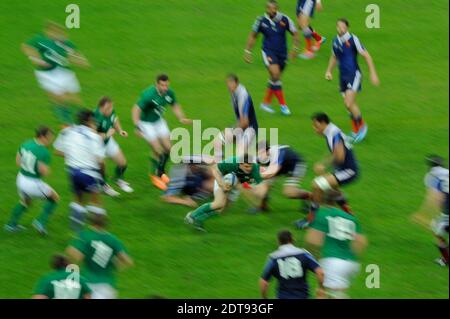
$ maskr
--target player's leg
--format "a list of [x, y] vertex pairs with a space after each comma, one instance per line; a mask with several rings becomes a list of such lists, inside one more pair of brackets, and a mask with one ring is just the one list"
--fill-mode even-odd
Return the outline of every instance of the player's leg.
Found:
[[306, 174], [306, 170], [307, 168], [306, 163], [302, 161], [299, 161], [294, 164], [293, 170], [289, 172], [284, 184], [283, 189], [283, 195], [288, 198], [293, 199], [310, 200], [312, 196], [311, 192], [304, 190], [299, 187], [303, 179]]
[[348, 299], [347, 290], [350, 288], [351, 282], [358, 273], [360, 269], [359, 263], [349, 260], [345, 260], [338, 258], [331, 257], [321, 259], [319, 263], [323, 269], [324, 273], [324, 287], [327, 293], [327, 297], [331, 299]]
[[163, 148], [163, 152], [161, 156], [160, 157], [158, 170], [160, 175], [159, 175], [164, 183], [169, 183], [170, 179], [166, 173], [165, 169], [167, 163], [170, 158], [171, 143], [170, 138], [170, 133], [168, 129], [164, 128], [162, 131], [160, 139], [161, 144]]
[[291, 113], [289, 109], [285, 100], [281, 79], [281, 75], [286, 65], [285, 57], [278, 57], [274, 63], [269, 66], [268, 70], [272, 81], [271, 86], [273, 93], [276, 97], [280, 105], [281, 111], [284, 115], [290, 115]]
[[47, 235], [47, 226], [49, 218], [57, 207], [59, 200], [59, 195], [49, 186], [42, 181], [39, 186], [43, 194], [45, 194], [45, 202], [43, 206], [42, 210], [40, 214], [33, 222], [33, 226], [39, 233], [43, 235]]
[[18, 193], [20, 198], [20, 200], [13, 209], [11, 213], [10, 217], [8, 221], [4, 227], [5, 231], [14, 232], [20, 231], [26, 228], [20, 225], [19, 226], [19, 221], [28, 208], [32, 204], [32, 199], [26, 192], [30, 185], [27, 185], [24, 177], [19, 174], [16, 181]]
[[449, 260], [449, 248], [448, 243], [446, 239], [448, 236], [449, 218], [448, 214], [441, 214], [441, 216], [432, 220], [431, 227], [433, 232], [437, 240], [437, 247], [441, 255], [442, 256], [434, 261], [442, 266], [448, 266]]
[[124, 175], [127, 168], [127, 161], [123, 152], [115, 140], [112, 137], [108, 142], [106, 146], [106, 155], [111, 158], [116, 165], [114, 179], [117, 185], [124, 191], [129, 193], [133, 192], [133, 190], [129, 185], [129, 183], [124, 180]]
[[[275, 112], [271, 107], [272, 101], [274, 94], [272, 77], [270, 76], [267, 85], [266, 91], [264, 96], [263, 101], [260, 106], [261, 109], [269, 113], [273, 113]], [[269, 52], [262, 51], [262, 55], [263, 61], [267, 69], [269, 69], [270, 65], [274, 62], [274, 58], [275, 58], [273, 53]], [[270, 75], [270, 71], [269, 74]]]
[[361, 74], [358, 70], [353, 80], [347, 84], [347, 88], [344, 93], [344, 103], [350, 115], [352, 124], [352, 135], [355, 139], [355, 143], [363, 140], [367, 133], [367, 126], [364, 121], [359, 107], [356, 102], [356, 98], [357, 94], [361, 89]]
[[315, 57], [313, 50], [312, 42], [313, 38], [313, 32], [310, 27], [309, 25], [310, 21], [310, 17], [302, 13], [300, 13], [298, 17], [298, 23], [301, 30], [304, 38], [305, 40], [305, 49], [299, 56], [304, 59], [311, 59]]

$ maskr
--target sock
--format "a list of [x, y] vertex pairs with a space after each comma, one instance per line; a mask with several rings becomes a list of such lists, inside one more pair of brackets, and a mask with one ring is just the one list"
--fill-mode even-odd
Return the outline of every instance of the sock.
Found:
[[158, 176], [160, 176], [165, 173], [165, 166], [169, 157], [169, 153], [163, 153], [160, 157], [160, 159], [158, 167]]
[[71, 229], [77, 232], [81, 230], [83, 228], [86, 215], [87, 211], [84, 207], [77, 203], [73, 202], [72, 201], [69, 205], [70, 213], [70, 225]]
[[274, 92], [272, 88], [272, 83], [270, 80], [268, 83], [268, 87], [267, 87], [265, 95], [263, 101], [264, 104], [269, 105], [272, 103], [272, 100]]
[[125, 172], [127, 168], [126, 164], [125, 166], [117, 166], [115, 170], [115, 178], [116, 180], [121, 179], [122, 179]]
[[448, 264], [449, 262], [449, 249], [448, 245], [444, 244], [438, 244], [437, 246], [441, 254], [444, 261]]
[[310, 29], [312, 33], [312, 37], [316, 40], [314, 41], [320, 42], [322, 40], [322, 36], [320, 35], [310, 26]]
[[364, 124], [364, 120], [363, 122], [362, 117], [361, 115], [359, 116], [354, 118], [355, 124], [357, 128], [358, 132]]
[[286, 102], [284, 98], [284, 95], [282, 87], [282, 82], [280, 81], [275, 81], [277, 82], [272, 82], [272, 84], [271, 86], [275, 96], [276, 96], [278, 101], [281, 106], [286, 106]]
[[335, 199], [336, 202], [341, 208], [343, 210], [349, 214], [353, 215], [353, 213], [349, 206], [347, 201], [345, 197], [342, 195]]
[[356, 134], [358, 131], [358, 127], [356, 122], [353, 116], [354, 115], [350, 113], [351, 122], [352, 128], [352, 132]]
[[8, 221], [8, 225], [12, 226], [16, 226], [19, 220], [23, 214], [27, 209], [27, 206], [26, 206], [20, 202], [14, 207], [14, 208], [11, 214], [11, 217], [9, 223]]
[[197, 222], [202, 223], [211, 217], [218, 215], [218, 213], [211, 209], [211, 203], [206, 203], [201, 206], [194, 211], [193, 212], [191, 216]]
[[305, 40], [306, 45], [305, 50], [308, 51], [312, 51], [312, 32], [309, 26], [302, 29], [302, 30]]
[[106, 215], [106, 210], [100, 207], [92, 205], [87, 205], [85, 208], [87, 212], [100, 215]]
[[154, 159], [156, 158], [150, 157], [150, 167], [151, 173], [152, 175], [157, 174], [159, 164], [158, 160]]
[[55, 201], [48, 199], [50, 200], [47, 200], [43, 207], [43, 209], [40, 215], [37, 219], [43, 226], [46, 226], [47, 223], [50, 215], [51, 215], [57, 206], [57, 204]]

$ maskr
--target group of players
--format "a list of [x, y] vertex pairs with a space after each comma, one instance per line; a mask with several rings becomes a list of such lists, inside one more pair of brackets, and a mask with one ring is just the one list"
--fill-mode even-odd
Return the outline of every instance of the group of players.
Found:
[[[315, 175], [310, 192], [298, 187], [306, 173], [306, 165], [301, 155], [287, 145], [272, 145], [267, 141], [257, 141], [257, 154], [247, 153], [249, 145], [257, 140], [258, 123], [251, 96], [235, 74], [230, 74], [226, 79], [236, 117], [236, 127], [244, 132], [238, 139], [226, 130], [215, 138], [216, 148], [220, 150], [225, 144], [236, 142], [238, 155], [220, 161], [201, 154], [187, 158], [183, 164], [173, 166], [171, 173], [167, 175], [165, 168], [170, 156], [170, 131], [163, 115], [167, 105], [171, 105], [174, 113], [181, 124], [190, 124], [170, 87], [169, 77], [163, 74], [158, 76], [154, 85], [145, 90], [132, 109], [132, 119], [138, 136], [143, 138], [152, 149], [150, 179], [154, 186], [164, 191], [163, 201], [197, 208], [186, 215], [185, 222], [204, 232], [204, 221], [221, 212], [229, 202], [235, 201], [240, 193], [253, 203], [252, 212], [265, 211], [268, 207], [270, 185], [277, 176], [286, 176], [283, 192], [286, 197], [307, 201], [308, 217], [295, 223], [299, 229], [307, 229], [306, 241], [313, 247], [321, 248], [321, 259], [318, 263], [311, 254], [294, 246], [291, 232], [285, 231], [279, 233], [279, 250], [271, 254], [261, 279], [261, 293], [266, 298], [269, 279], [274, 275], [279, 281], [278, 298], [307, 298], [309, 294], [305, 275], [307, 270], [315, 272], [319, 281], [319, 297], [343, 298], [359, 267], [355, 256], [367, 245], [356, 217], [350, 209], [340, 187], [358, 178], [359, 170], [352, 148], [353, 144], [362, 141], [367, 133], [367, 126], [355, 101], [356, 94], [361, 90], [361, 72], [357, 62], [357, 54], [362, 55], [367, 62], [372, 83], [378, 86], [379, 82], [372, 59], [357, 37], [348, 31], [349, 22], [340, 18], [337, 22], [337, 35], [332, 43], [332, 53], [325, 78], [332, 81], [332, 71], [338, 61], [340, 72], [340, 89], [352, 121], [352, 132], [347, 136], [330, 119], [327, 114], [319, 112], [312, 116], [313, 130], [324, 137], [331, 156], [314, 166]], [[99, 195], [102, 191], [111, 196], [120, 195], [105, 180], [105, 157], [111, 158], [116, 164], [114, 182], [123, 191], [129, 193], [134, 191], [124, 177], [127, 166], [126, 158], [114, 138], [115, 133], [126, 138], [129, 134], [122, 129], [110, 98], [102, 96], [95, 111], [82, 109], [78, 82], [69, 65], [89, 66], [87, 60], [68, 39], [63, 29], [56, 24], [50, 22], [45, 31], [22, 46], [23, 50], [34, 65], [38, 82], [47, 93], [57, 116], [64, 126], [54, 144], [57, 154], [63, 156], [71, 182], [74, 198], [70, 205], [71, 228], [80, 236], [66, 251], [72, 262], [85, 264], [88, 285], [79, 285], [77, 297], [87, 294], [97, 298], [112, 298], [117, 295], [112, 277], [116, 262], [123, 265], [131, 265], [132, 261], [120, 241], [105, 230], [106, 214]], [[4, 229], [11, 232], [23, 230], [19, 220], [34, 198], [46, 199], [41, 215], [33, 221], [33, 226], [42, 234], [47, 234], [47, 224], [49, 217], [56, 208], [59, 196], [42, 178], [49, 174], [50, 154], [47, 148], [53, 141], [54, 133], [50, 128], [43, 126], [37, 129], [35, 138], [24, 143], [19, 148], [16, 161], [20, 169], [17, 180], [20, 199]], [[283, 115], [291, 115], [282, 90], [281, 75], [288, 61], [286, 32], [290, 32], [295, 40], [291, 58], [297, 57], [299, 42], [297, 28], [290, 18], [278, 11], [277, 1], [269, 0], [266, 5], [266, 13], [257, 19], [250, 33], [244, 56], [246, 62], [252, 62], [252, 48], [259, 33], [264, 35], [262, 53], [270, 78], [261, 110], [274, 113], [270, 105], [274, 94], [278, 99]], [[298, 23], [305, 38], [306, 48], [300, 57], [312, 59], [325, 41], [309, 24], [315, 7], [322, 8], [319, 0], [299, 0], [297, 6]], [[448, 173], [441, 162], [438, 176], [432, 174], [427, 185], [445, 195], [447, 207], [443, 217], [434, 224], [439, 231], [439, 243], [443, 263], [448, 265], [448, 246], [443, 235], [448, 229]], [[65, 256], [54, 256], [55, 273], [43, 279], [36, 293], [39, 298], [68, 294], [64, 289], [51, 290], [51, 281], [67, 272], [64, 268], [69, 262]], [[198, 207], [197, 201], [207, 199], [212, 193], [215, 199]], [[230, 182], [224, 177], [230, 174], [236, 177], [238, 183]], [[83, 228], [87, 221], [92, 225], [88, 230]], [[73, 124], [75, 112], [77, 125]], [[331, 166], [333, 173], [326, 173]]]

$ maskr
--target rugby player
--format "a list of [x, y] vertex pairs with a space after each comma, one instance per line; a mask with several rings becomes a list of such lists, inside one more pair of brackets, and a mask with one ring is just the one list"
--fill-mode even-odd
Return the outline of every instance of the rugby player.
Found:
[[[326, 38], [320, 35], [312, 28], [309, 21], [313, 18], [315, 9], [322, 10], [322, 5], [321, 0], [297, 0], [296, 13], [298, 24], [302, 32], [305, 39], [306, 46], [304, 51], [299, 56], [304, 59], [311, 59], [315, 57], [314, 52], [320, 50], [322, 44], [326, 42]], [[312, 42], [313, 38], [315, 40], [315, 44], [313, 46]]]

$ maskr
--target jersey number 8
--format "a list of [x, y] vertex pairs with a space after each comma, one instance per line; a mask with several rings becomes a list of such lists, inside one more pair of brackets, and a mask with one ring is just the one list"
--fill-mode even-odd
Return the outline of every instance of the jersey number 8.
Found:
[[278, 259], [277, 261], [279, 269], [280, 276], [284, 278], [285, 279], [294, 278], [298, 278], [303, 277], [303, 269], [300, 260], [294, 257], [289, 257], [284, 259]]

